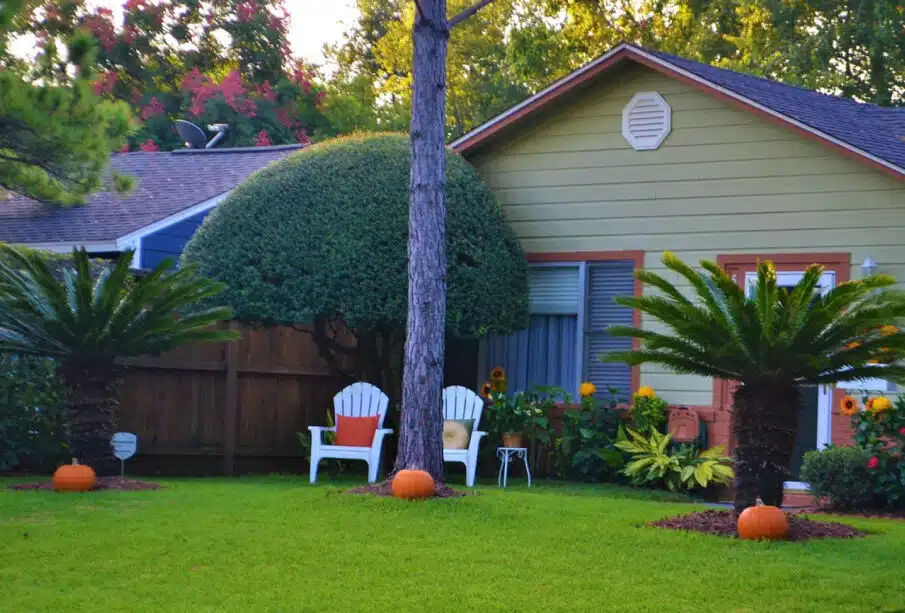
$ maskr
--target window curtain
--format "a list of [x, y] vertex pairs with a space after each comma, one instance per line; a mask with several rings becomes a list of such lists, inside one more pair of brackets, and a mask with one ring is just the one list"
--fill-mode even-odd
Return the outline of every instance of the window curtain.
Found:
[[529, 391], [538, 386], [558, 386], [573, 394], [577, 393], [575, 383], [578, 378], [577, 349], [578, 335], [576, 315], [531, 315], [528, 329], [509, 336], [493, 336], [488, 339], [487, 358], [489, 367], [502, 366], [506, 372], [510, 392]]

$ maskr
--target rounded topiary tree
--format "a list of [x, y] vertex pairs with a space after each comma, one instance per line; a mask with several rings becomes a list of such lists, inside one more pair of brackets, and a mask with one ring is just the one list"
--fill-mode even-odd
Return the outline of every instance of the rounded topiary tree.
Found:
[[[216, 298], [231, 306], [236, 317], [247, 322], [269, 324], [312, 324], [313, 335], [323, 355], [338, 372], [378, 382], [397, 398], [407, 312], [407, 249], [410, 153], [406, 135], [370, 134], [347, 137], [311, 146], [255, 174], [239, 187], [210, 215], [185, 248], [183, 261], [198, 264], [202, 274], [227, 284], [229, 289]], [[516, 331], [527, 325], [527, 286], [525, 257], [494, 196], [466, 160], [450, 151], [446, 161], [448, 296], [447, 332], [454, 337], [465, 338]], [[351, 330], [358, 343], [341, 342], [342, 330]], [[350, 369], [344, 354], [356, 356]]]

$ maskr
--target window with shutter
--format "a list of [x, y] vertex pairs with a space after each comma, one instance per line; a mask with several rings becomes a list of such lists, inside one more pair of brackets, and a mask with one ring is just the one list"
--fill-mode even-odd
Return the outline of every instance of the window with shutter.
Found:
[[589, 262], [578, 262], [533, 266], [528, 270], [530, 319], [528, 329], [509, 336], [492, 336], [488, 338], [481, 365], [481, 378], [494, 366], [503, 366], [506, 371], [510, 391], [530, 390], [538, 386], [559, 386], [575, 396], [581, 381], [590, 380], [603, 392], [609, 387], [617, 387], [624, 396], [630, 394], [631, 372], [627, 365], [602, 363], [599, 357], [603, 352], [631, 347], [631, 340], [610, 337], [605, 329], [612, 324], [632, 324], [632, 311], [613, 302], [616, 296], [633, 294], [634, 287], [634, 261], [628, 260]]
[[640, 92], [635, 94], [623, 110], [622, 121], [622, 132], [624, 137], [635, 150], [653, 150], [659, 148], [671, 131], [671, 108], [664, 98], [657, 92]]

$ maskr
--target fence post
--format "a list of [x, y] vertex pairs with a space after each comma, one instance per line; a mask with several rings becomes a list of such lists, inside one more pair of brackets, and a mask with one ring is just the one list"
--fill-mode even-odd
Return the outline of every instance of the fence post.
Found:
[[[231, 341], [226, 344], [225, 352], [226, 364], [226, 403], [224, 419], [224, 442], [223, 465], [222, 469], [225, 476], [233, 476], [235, 468], [237, 413], [238, 349], [238, 341]], [[239, 329], [237, 321], [232, 321], [229, 326], [230, 330], [235, 330]]]

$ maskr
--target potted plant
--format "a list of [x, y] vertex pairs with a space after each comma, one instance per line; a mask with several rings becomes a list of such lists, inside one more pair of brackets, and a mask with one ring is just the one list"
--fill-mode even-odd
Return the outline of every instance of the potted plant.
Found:
[[495, 367], [490, 374], [490, 380], [482, 386], [482, 394], [488, 402], [488, 411], [498, 431], [502, 436], [504, 447], [519, 448], [524, 446], [522, 438], [525, 430], [539, 418], [544, 416], [542, 408], [538, 405], [537, 398], [522, 391], [509, 394], [507, 381], [502, 367]]

